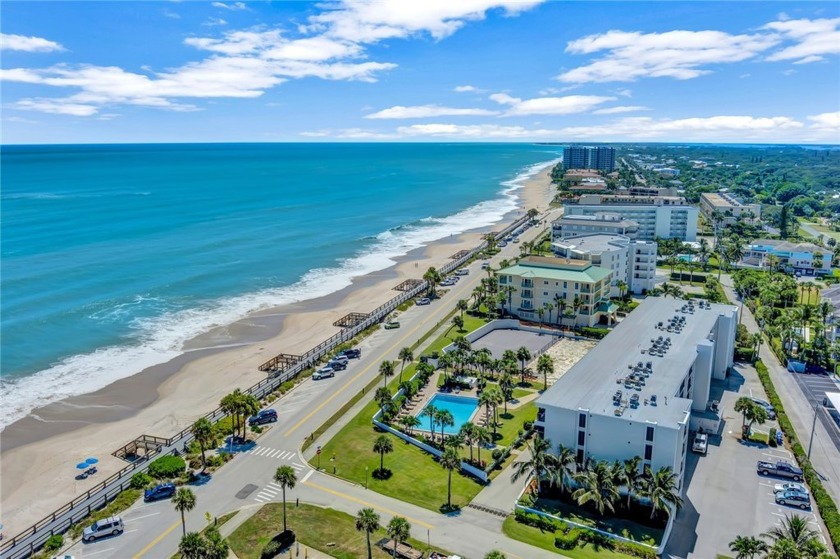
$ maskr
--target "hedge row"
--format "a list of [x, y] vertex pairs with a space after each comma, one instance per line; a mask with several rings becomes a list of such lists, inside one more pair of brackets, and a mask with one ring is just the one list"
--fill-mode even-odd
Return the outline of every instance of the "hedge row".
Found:
[[831, 497], [826, 491], [806, 454], [805, 450], [799, 442], [795, 434], [793, 427], [773, 384], [767, 368], [762, 361], [758, 360], [755, 365], [758, 375], [772, 405], [775, 409], [780, 427], [787, 436], [792, 450], [808, 484], [821, 516], [829, 532], [830, 538], [836, 550], [840, 548], [840, 512]]
[[603, 328], [585, 327], [581, 327], [579, 330], [582, 335], [593, 338], [600, 339], [604, 338], [611, 330]]

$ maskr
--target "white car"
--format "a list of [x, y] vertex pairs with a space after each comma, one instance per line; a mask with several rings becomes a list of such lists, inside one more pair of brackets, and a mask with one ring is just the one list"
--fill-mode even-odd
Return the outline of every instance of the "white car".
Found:
[[707, 453], [708, 445], [708, 435], [704, 433], [698, 433], [695, 437], [692, 447], [693, 452], [704, 455]]
[[808, 490], [803, 484], [791, 482], [783, 483], [774, 485], [774, 493], [783, 493], [788, 491], [792, 491], [805, 494], [808, 494]]
[[420, 298], [415, 301], [415, 304], [419, 306], [428, 305], [432, 302], [431, 301], [430, 298], [429, 298], [423, 297], [425, 298]]
[[455, 273], [459, 276], [464, 276], [469, 275], [469, 269], [465, 268], [461, 268], [463, 269], [460, 269]]
[[335, 376], [335, 372], [333, 368], [329, 367], [325, 367], [313, 373], [312, 378], [314, 380], [320, 380], [326, 378], [330, 378]]

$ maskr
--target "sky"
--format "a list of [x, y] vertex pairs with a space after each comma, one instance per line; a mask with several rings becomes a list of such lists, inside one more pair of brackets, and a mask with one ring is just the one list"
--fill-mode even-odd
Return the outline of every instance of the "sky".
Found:
[[840, 2], [543, 2], [539, 0], [329, 0], [322, 2], [69, 2], [0, 2], [0, 75], [2, 144], [186, 142], [439, 141], [840, 143]]

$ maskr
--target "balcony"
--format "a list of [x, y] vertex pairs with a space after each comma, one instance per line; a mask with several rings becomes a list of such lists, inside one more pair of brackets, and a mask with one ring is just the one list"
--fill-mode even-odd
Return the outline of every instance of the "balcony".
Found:
[[532, 288], [533, 286], [533, 280], [525, 279], [524, 278], [521, 282], [520, 286], [524, 288]]
[[533, 297], [533, 292], [529, 290], [523, 290], [521, 293], [521, 297], [524, 299], [532, 299]]

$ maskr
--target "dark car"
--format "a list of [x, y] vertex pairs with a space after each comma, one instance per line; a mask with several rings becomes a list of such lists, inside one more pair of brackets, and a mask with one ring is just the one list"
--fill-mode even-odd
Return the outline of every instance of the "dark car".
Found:
[[278, 419], [277, 412], [272, 409], [264, 409], [266, 410], [261, 410], [258, 414], [249, 418], [248, 422], [250, 426], [254, 426], [277, 421]]
[[333, 360], [327, 364], [327, 367], [331, 368], [336, 371], [344, 370], [347, 368], [347, 364], [345, 361]]
[[144, 492], [144, 501], [149, 502], [169, 498], [175, 494], [176, 490], [175, 485], [171, 483], [165, 483], [155, 486], [154, 488], [148, 489]]
[[361, 356], [361, 350], [357, 348], [353, 348], [355, 349], [348, 349], [341, 352], [341, 354], [349, 358], [350, 359], [360, 358]]
[[279, 545], [281, 550], [284, 550], [290, 547], [294, 543], [296, 538], [295, 533], [291, 530], [286, 530], [281, 532], [272, 538], [272, 542], [277, 542]]

